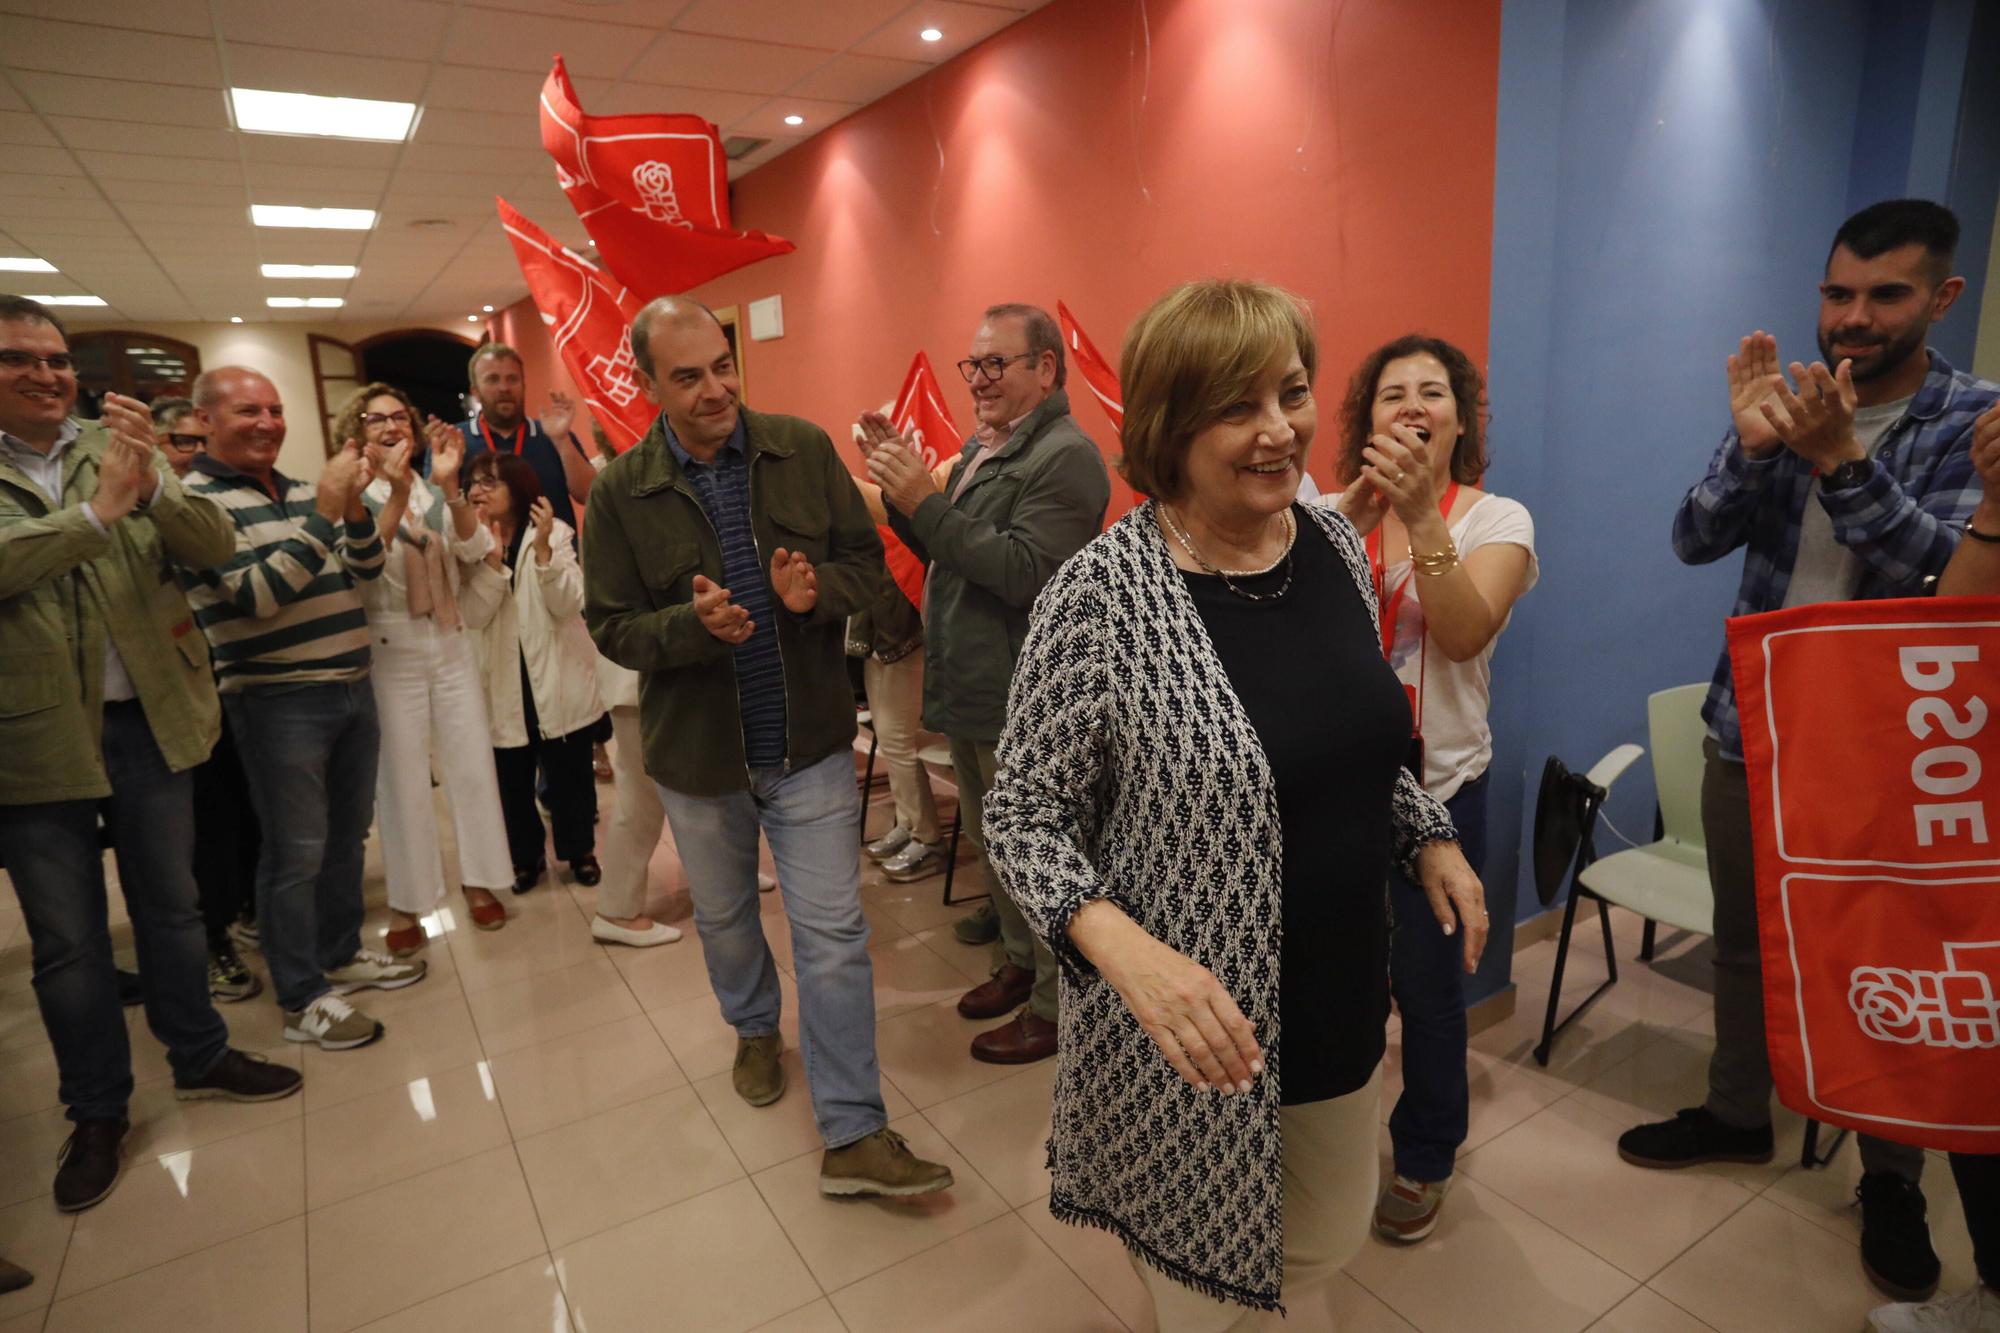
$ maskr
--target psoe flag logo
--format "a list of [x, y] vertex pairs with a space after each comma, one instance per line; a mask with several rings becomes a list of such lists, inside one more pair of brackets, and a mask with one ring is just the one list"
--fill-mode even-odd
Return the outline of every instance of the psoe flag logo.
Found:
[[2000, 979], [2000, 940], [1975, 943], [1946, 943], [1943, 947], [1945, 967], [1936, 971], [1878, 967], [1856, 967], [1851, 974], [1848, 999], [1864, 1034], [1878, 1041], [1950, 1049], [1970, 1050], [2000, 1047], [2000, 998], [1996, 998], [1996, 979]]
[[606, 358], [602, 353], [593, 355], [588, 364], [588, 373], [618, 407], [623, 408], [639, 395], [640, 387], [635, 377], [636, 361], [627, 338], [621, 336], [615, 357]]
[[672, 167], [666, 162], [653, 158], [640, 164], [632, 172], [633, 183], [648, 217], [656, 221], [692, 230], [694, 224], [685, 217], [675, 191]]

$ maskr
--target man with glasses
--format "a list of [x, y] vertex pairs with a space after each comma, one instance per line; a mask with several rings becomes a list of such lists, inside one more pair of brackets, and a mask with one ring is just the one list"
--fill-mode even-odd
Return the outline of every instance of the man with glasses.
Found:
[[185, 397], [161, 397], [151, 403], [151, 414], [161, 454], [177, 477], [185, 479], [197, 455], [202, 452], [207, 440], [207, 428], [196, 413], [192, 400]]
[[202, 639], [168, 565], [209, 566], [228, 559], [233, 545], [228, 519], [158, 465], [153, 428], [142, 404], [107, 394], [102, 424], [74, 418], [79, 383], [63, 329], [53, 314], [31, 299], [0, 297], [0, 726], [0, 851], [29, 931], [36, 998], [59, 1068], [59, 1092], [75, 1128], [58, 1158], [53, 1201], [63, 1211], [86, 1209], [108, 1195], [118, 1178], [133, 1086], [129, 1043], [114, 968], [98, 821], [109, 830], [139, 957], [148, 1027], [167, 1048], [177, 1097], [270, 1100], [290, 1095], [301, 1085], [298, 1072], [231, 1049], [228, 1031], [208, 997], [193, 862], [191, 769], [207, 757], [217, 734], [217, 696]]
[[[1061, 333], [1055, 320], [1037, 306], [1006, 303], [988, 308], [959, 369], [970, 387], [978, 425], [940, 493], [916, 454], [882, 413], [868, 413], [860, 421], [870, 474], [882, 489], [893, 531], [929, 563], [923, 610], [925, 625], [924, 725], [947, 736], [958, 781], [964, 830], [985, 859], [981, 818], [984, 796], [991, 784], [1015, 658], [1036, 596], [1060, 565], [1100, 531], [1109, 499], [1109, 479], [1101, 455], [1070, 414]], [[1056, 1053], [1057, 983], [1056, 961], [1000, 887], [986, 866], [999, 928], [1001, 957], [991, 979], [961, 997], [958, 1012], [970, 1019], [993, 1019], [1019, 1009], [1013, 1020], [972, 1040], [973, 1058], [992, 1063], [1031, 1063]]]

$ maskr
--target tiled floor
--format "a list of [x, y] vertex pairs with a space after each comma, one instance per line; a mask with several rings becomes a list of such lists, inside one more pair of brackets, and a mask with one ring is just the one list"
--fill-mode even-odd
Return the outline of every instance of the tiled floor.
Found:
[[[971, 1062], [955, 996], [985, 973], [984, 953], [955, 943], [936, 880], [898, 888], [870, 870], [863, 893], [872, 927], [884, 1092], [895, 1127], [958, 1175], [954, 1192], [909, 1203], [829, 1201], [816, 1194], [817, 1141], [795, 1052], [792, 1090], [773, 1108], [748, 1109], [729, 1088], [733, 1041], [710, 995], [683, 888], [654, 903], [689, 932], [683, 943], [648, 951], [603, 949], [589, 939], [590, 890], [552, 884], [508, 903], [516, 919], [491, 936], [443, 910], [422, 985], [361, 1000], [389, 1025], [382, 1043], [342, 1055], [285, 1046], [268, 997], [223, 1009], [239, 1044], [304, 1068], [304, 1096], [258, 1106], [174, 1102], [158, 1044], [134, 1021], [138, 1090], [126, 1175], [109, 1201], [71, 1219], [48, 1198], [55, 1150], [65, 1134], [49, 1049], [31, 999], [26, 937], [10, 894], [0, 904], [0, 1252], [39, 1274], [31, 1288], [0, 1297], [0, 1333], [228, 1329], [615, 1333], [619, 1330], [1036, 1330], [1150, 1330], [1147, 1300], [1113, 1240], [1051, 1220], [1041, 1155], [1053, 1068], [1008, 1069]], [[1858, 1329], [1875, 1299], [1857, 1266], [1851, 1146], [1823, 1173], [1797, 1168], [1798, 1117], [1780, 1113], [1780, 1162], [1651, 1174], [1621, 1165], [1612, 1146], [1622, 1128], [1698, 1099], [1709, 1044], [1704, 945], [1679, 939], [1654, 969], [1636, 963], [1563, 1039], [1546, 1071], [1531, 1060], [1554, 951], [1544, 942], [1516, 956], [1517, 1014], [1474, 1038], [1472, 1131], [1440, 1230], [1410, 1250], [1372, 1242], [1335, 1283], [1294, 1302], [1288, 1328], [1438, 1333], [1596, 1329], [1621, 1333], [1809, 1333]], [[1971, 1259], [1947, 1168], [1935, 1163], [1928, 1192], [1948, 1290], [1971, 1284]], [[765, 898], [765, 921], [784, 975], [788, 1040], [797, 1040], [786, 926], [776, 897]], [[1587, 943], [1570, 973], [1573, 997], [1603, 974]], [[654, 861], [655, 885], [681, 884], [670, 843]], [[372, 932], [381, 929], [379, 865], [371, 858]], [[1622, 956], [1636, 951], [1637, 922], [1619, 920]], [[1392, 1030], [1388, 1096], [1398, 1083]]]

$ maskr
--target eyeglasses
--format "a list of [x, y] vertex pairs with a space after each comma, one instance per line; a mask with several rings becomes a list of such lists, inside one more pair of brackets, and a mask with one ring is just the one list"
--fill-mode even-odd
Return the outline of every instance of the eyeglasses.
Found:
[[408, 411], [400, 410], [388, 414], [374, 413], [364, 414], [360, 419], [363, 426], [369, 429], [378, 429], [390, 423], [406, 427], [412, 424], [412, 416]]
[[15, 349], [0, 350], [0, 369], [16, 373], [26, 371], [38, 365], [45, 366], [53, 373], [61, 374], [74, 372], [76, 365], [75, 358], [68, 354], [57, 354], [46, 357]]
[[193, 451], [205, 446], [207, 437], [202, 435], [177, 433], [163, 435], [162, 440], [171, 447], [185, 451]]
[[467, 483], [467, 489], [491, 488], [499, 484], [492, 477], [478, 476], [470, 479]]
[[990, 381], [998, 380], [1004, 373], [1009, 362], [1039, 358], [1040, 353], [1028, 352], [1010, 356], [995, 355], [974, 359], [965, 359], [956, 363], [957, 368], [967, 383], [971, 383], [980, 377]]

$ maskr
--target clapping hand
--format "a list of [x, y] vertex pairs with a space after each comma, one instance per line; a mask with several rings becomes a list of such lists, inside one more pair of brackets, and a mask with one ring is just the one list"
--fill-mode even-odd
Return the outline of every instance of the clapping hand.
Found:
[[358, 441], [349, 439], [327, 460], [318, 480], [316, 491], [316, 509], [330, 522], [339, 523], [344, 517], [353, 519], [355, 503], [370, 479], [370, 469]]
[[1761, 409], [1785, 385], [1779, 367], [1776, 339], [1761, 329], [1741, 340], [1738, 352], [1727, 359], [1731, 411], [1742, 451], [1751, 458], [1768, 457], [1783, 446], [1783, 441]]
[[701, 624], [714, 636], [732, 647], [745, 643], [755, 628], [747, 610], [730, 602], [730, 591], [720, 587], [699, 572], [693, 579], [694, 607]]
[[2000, 401], [1996, 403], [1975, 420], [1973, 438], [1970, 452], [1972, 463], [1983, 484], [1985, 496], [1989, 502], [2000, 504]]
[[869, 412], [860, 417], [861, 444], [870, 478], [881, 488], [885, 501], [903, 515], [911, 517], [924, 499], [937, 492], [936, 482], [925, 469], [908, 439], [897, 431], [886, 416], [878, 412]]
[[1852, 429], [1858, 399], [1851, 378], [1851, 361], [1843, 359], [1834, 373], [1817, 361], [1810, 368], [1793, 361], [1788, 369], [1798, 388], [1795, 394], [1780, 377], [1771, 394], [1758, 404], [1759, 412], [1785, 446], [1813, 465], [1823, 476], [1843, 462], [1867, 457]]
[[456, 495], [458, 491], [459, 473], [464, 459], [464, 437], [457, 427], [428, 416], [423, 426], [431, 457], [431, 479], [448, 498]]
[[533, 543], [537, 564], [546, 566], [552, 557], [550, 544], [554, 520], [553, 508], [547, 498], [538, 496], [532, 503], [529, 516], [534, 530]]
[[363, 453], [375, 475], [388, 481], [393, 495], [399, 497], [407, 495], [413, 483], [413, 470], [409, 463], [415, 442], [411, 439], [404, 439], [392, 448], [385, 449], [381, 446], [370, 444]]
[[115, 393], [107, 393], [103, 402], [102, 420], [111, 437], [110, 446], [128, 451], [141, 470], [135, 502], [150, 502], [158, 484], [158, 475], [153, 466], [157, 445], [157, 438], [148, 408], [137, 400]]
[[1414, 526], [1438, 511], [1439, 494], [1430, 443], [1408, 425], [1393, 423], [1388, 434], [1372, 434], [1362, 452], [1360, 479], [1379, 492], [1407, 526]]
[[561, 440], [569, 436], [576, 412], [575, 401], [567, 394], [560, 391], [550, 391], [549, 406], [542, 418], [543, 430], [553, 440]]
[[773, 590], [787, 609], [798, 615], [809, 614], [817, 604], [816, 570], [803, 553], [780, 547], [774, 553], [770, 569]]

